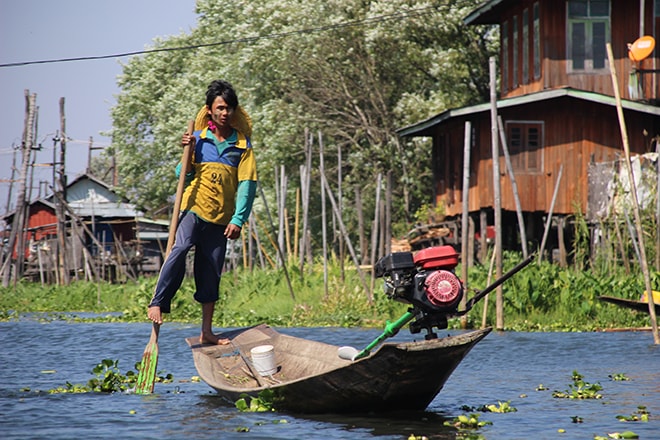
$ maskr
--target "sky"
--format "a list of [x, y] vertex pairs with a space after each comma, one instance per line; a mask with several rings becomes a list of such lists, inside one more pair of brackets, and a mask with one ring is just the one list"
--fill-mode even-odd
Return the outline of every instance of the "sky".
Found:
[[[0, 64], [70, 58], [112, 55], [148, 49], [155, 38], [188, 33], [196, 26], [195, 0], [0, 0]], [[100, 134], [111, 129], [110, 111], [120, 91], [117, 85], [117, 79], [129, 57], [76, 61], [0, 68], [0, 216], [6, 212], [13, 160], [16, 149], [15, 178], [19, 176], [21, 168], [20, 146], [25, 118], [25, 90], [35, 94], [38, 111], [38, 132], [36, 141], [42, 145], [42, 150], [36, 154], [36, 163], [53, 163], [53, 136], [60, 128], [60, 97], [65, 99], [65, 124], [67, 137], [65, 166], [69, 182], [87, 168], [89, 139], [93, 137], [93, 148], [99, 148], [109, 145], [111, 139]], [[34, 169], [33, 200], [39, 193], [39, 180], [52, 184], [52, 167], [41, 166]], [[14, 210], [18, 184], [14, 182], [9, 210]], [[100, 154], [100, 150], [92, 150], [92, 156]], [[45, 195], [45, 183], [40, 194]]]

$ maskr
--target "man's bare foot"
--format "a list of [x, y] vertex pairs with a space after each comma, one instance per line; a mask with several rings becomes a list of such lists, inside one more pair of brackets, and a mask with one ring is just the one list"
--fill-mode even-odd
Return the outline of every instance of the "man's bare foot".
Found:
[[227, 345], [230, 343], [230, 339], [220, 338], [211, 332], [203, 331], [200, 336], [200, 343], [204, 344], [204, 343], [208, 344], [219, 345]]
[[160, 306], [152, 306], [148, 308], [148, 312], [147, 314], [149, 319], [155, 323], [160, 324], [164, 323], [163, 322], [162, 315], [161, 311]]

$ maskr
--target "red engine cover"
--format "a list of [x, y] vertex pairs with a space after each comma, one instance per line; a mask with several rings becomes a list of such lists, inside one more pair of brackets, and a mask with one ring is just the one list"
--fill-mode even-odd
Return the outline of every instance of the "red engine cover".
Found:
[[425, 282], [426, 294], [429, 301], [436, 307], [449, 307], [454, 305], [460, 300], [462, 293], [462, 286], [459, 279], [451, 272], [443, 270], [438, 270], [429, 274]]
[[458, 254], [452, 246], [448, 245], [425, 248], [424, 249], [416, 253], [413, 258], [415, 265], [424, 269], [454, 269], [458, 264]]

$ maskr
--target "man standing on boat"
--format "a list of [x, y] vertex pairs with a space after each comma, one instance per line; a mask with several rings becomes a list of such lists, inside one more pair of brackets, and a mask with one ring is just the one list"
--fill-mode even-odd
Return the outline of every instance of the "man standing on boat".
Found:
[[[162, 313], [170, 313], [171, 301], [183, 282], [187, 253], [195, 245], [194, 272], [196, 290], [194, 297], [202, 306], [202, 323], [200, 343], [228, 344], [230, 340], [218, 338], [212, 331], [212, 320], [216, 302], [219, 298], [219, 288], [228, 239], [238, 239], [243, 225], [248, 219], [256, 193], [257, 175], [255, 158], [250, 140], [251, 124], [249, 117], [239, 105], [237, 96], [232, 86], [226, 81], [216, 80], [209, 85], [206, 94], [206, 104], [200, 111], [195, 122], [195, 131], [192, 135], [185, 132], [182, 138], [182, 146], [188, 146], [194, 137], [195, 143], [191, 161], [187, 169], [191, 170], [186, 176], [187, 184], [181, 202], [181, 211], [173, 247], [161, 269], [157, 285], [147, 313], [149, 319], [158, 324], [163, 322]], [[178, 165], [177, 174], [181, 172], [182, 163]]]

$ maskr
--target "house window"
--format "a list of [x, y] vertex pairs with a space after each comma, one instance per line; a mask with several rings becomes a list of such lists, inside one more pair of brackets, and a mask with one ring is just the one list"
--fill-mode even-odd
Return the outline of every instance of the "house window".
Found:
[[540, 25], [539, 8], [539, 4], [537, 1], [533, 6], [533, 45], [534, 79], [539, 79], [541, 74], [541, 68], [540, 45]]
[[568, 0], [568, 17], [567, 21], [568, 27], [568, 71], [592, 71], [606, 68], [606, 44], [609, 40], [610, 32], [610, 0]]
[[502, 73], [502, 82], [501, 86], [502, 90], [509, 90], [509, 46], [508, 25], [508, 21], [504, 21], [502, 24], [502, 63], [501, 67]]
[[511, 161], [514, 172], [525, 173], [536, 173], [541, 172], [543, 168], [542, 153], [543, 126], [542, 122], [532, 121], [508, 121], [506, 125]]
[[512, 22], [512, 29], [513, 33], [512, 40], [512, 47], [513, 51], [512, 56], [512, 88], [516, 88], [519, 84], [518, 73], [518, 62], [519, 56], [518, 45], [519, 41], [518, 28], [518, 17], [514, 14]]
[[528, 9], [524, 9], [522, 16], [522, 81], [523, 84], [529, 84], [529, 28]]

